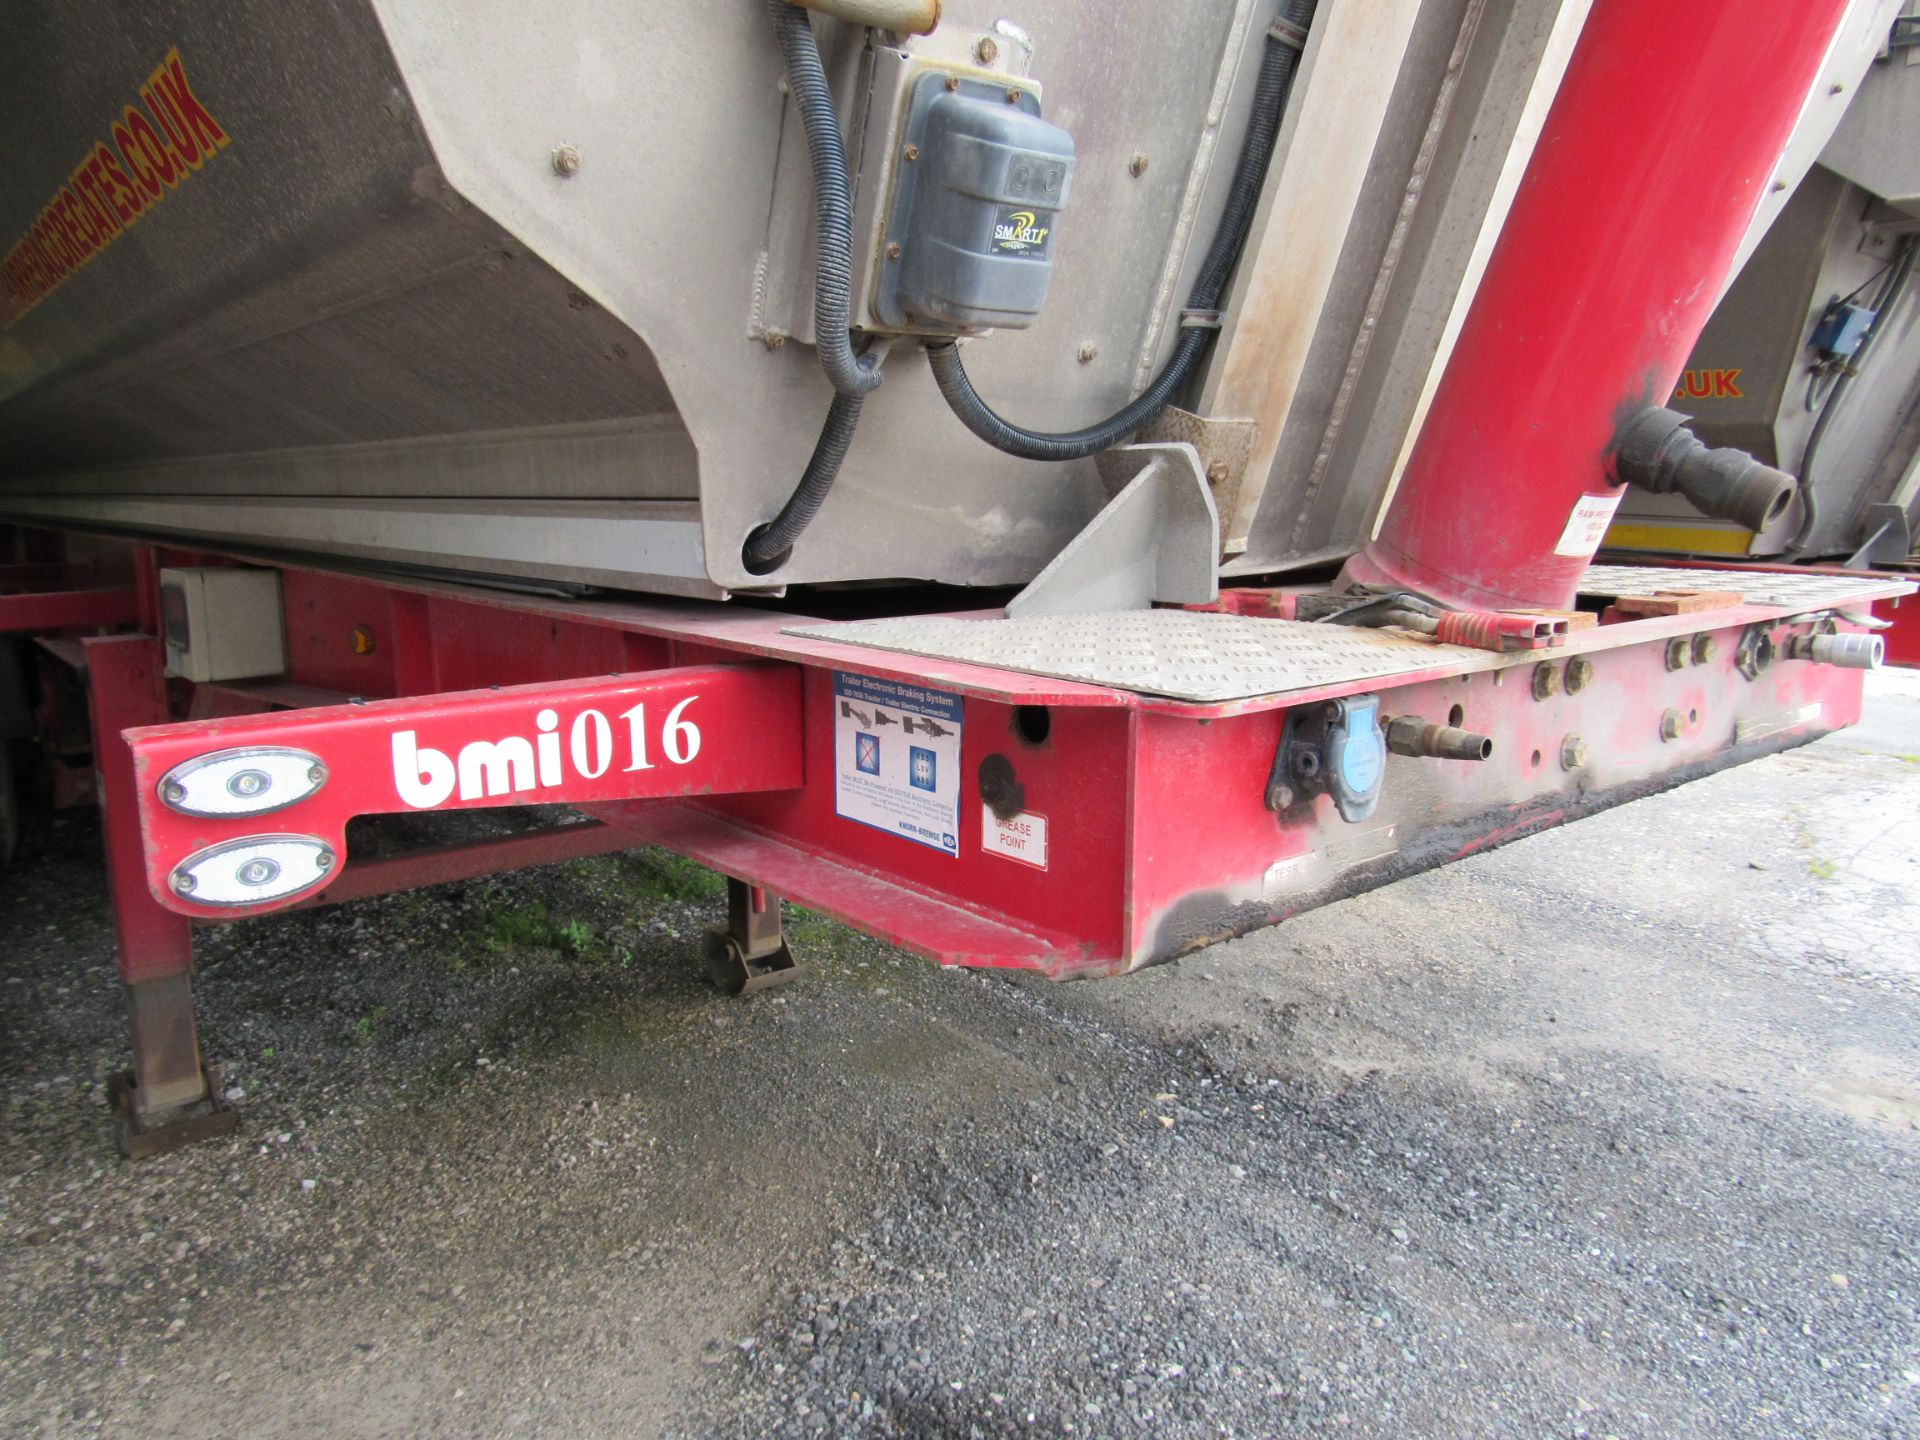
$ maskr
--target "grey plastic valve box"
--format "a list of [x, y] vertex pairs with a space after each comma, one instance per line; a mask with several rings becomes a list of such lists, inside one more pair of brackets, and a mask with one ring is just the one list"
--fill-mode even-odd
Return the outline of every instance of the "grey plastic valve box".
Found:
[[1041, 117], [1033, 92], [933, 73], [921, 78], [914, 90], [886, 236], [901, 252], [887, 259], [876, 299], [883, 322], [920, 332], [1026, 327], [1038, 319], [1052, 270], [1056, 220], [1067, 199], [1076, 157], [1071, 134]]

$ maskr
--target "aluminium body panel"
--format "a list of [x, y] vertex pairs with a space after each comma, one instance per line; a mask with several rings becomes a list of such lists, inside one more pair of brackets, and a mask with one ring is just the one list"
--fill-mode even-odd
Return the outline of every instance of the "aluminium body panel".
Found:
[[[113, 0], [13, 5], [0, 23], [0, 246], [11, 247], [131, 106], [156, 65], [176, 54], [194, 93], [230, 138], [0, 335], [0, 505], [11, 515], [383, 561], [533, 578], [711, 595], [748, 584], [738, 545], [782, 501], [804, 465], [830, 396], [807, 344], [773, 345], [775, 312], [801, 320], [810, 300], [803, 148], [761, 5], [749, 3], [408, 4], [371, 0], [322, 8], [209, 4], [161, 10]], [[933, 60], [979, 68], [979, 39], [994, 39], [998, 69], [1030, 73], [1081, 156], [1046, 310], [1033, 330], [969, 341], [968, 362], [984, 395], [1026, 424], [1071, 428], [1122, 404], [1173, 344], [1178, 310], [1223, 204], [1275, 0], [1168, 6], [1150, 1], [1029, 0], [1019, 7], [951, 0], [934, 35], [900, 42]], [[917, 348], [899, 346], [831, 499], [776, 582], [912, 579], [1007, 585], [1031, 579], [1093, 517], [1106, 497], [1091, 461], [1048, 467], [979, 446], [944, 409]], [[1367, 78], [1397, 133], [1431, 124], [1431, 99], [1361, 33], [1332, 46], [1310, 39], [1293, 106]], [[850, 130], [860, 120], [872, 52], [853, 26], [817, 20]], [[1401, 0], [1376, 6], [1396, 27], [1455, 32], [1461, 0]], [[1320, 157], [1282, 152], [1269, 193], [1293, 187], [1312, 209]], [[588, 557], [568, 532], [538, 535], [558, 504], [572, 523], [608, 525]], [[1364, 513], [1323, 524], [1304, 548], [1350, 544]], [[563, 176], [552, 159], [563, 145], [579, 162]], [[1373, 163], [1364, 144], [1344, 164]]]

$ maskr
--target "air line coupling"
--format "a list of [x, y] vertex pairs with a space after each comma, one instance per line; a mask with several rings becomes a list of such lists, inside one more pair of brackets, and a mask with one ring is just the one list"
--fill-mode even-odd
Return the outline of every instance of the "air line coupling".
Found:
[[1657, 493], [1679, 493], [1706, 515], [1731, 521], [1757, 533], [1779, 519], [1791, 503], [1797, 484], [1793, 476], [1769, 466], [1734, 448], [1709, 448], [1687, 428], [1689, 418], [1665, 407], [1649, 406], [1632, 413], [1616, 432], [1613, 459], [1618, 480]]

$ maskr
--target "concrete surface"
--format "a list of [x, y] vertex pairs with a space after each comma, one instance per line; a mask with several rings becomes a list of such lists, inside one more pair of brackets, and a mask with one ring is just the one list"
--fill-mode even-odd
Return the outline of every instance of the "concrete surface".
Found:
[[93, 819], [43, 820], [0, 889], [0, 1432], [9, 1436], [902, 1435], [1916, 1436], [1920, 1418], [1920, 678], [1878, 677], [1864, 728], [1498, 851], [1130, 980], [1069, 985], [938, 972], [811, 916], [792, 925], [813, 969], [801, 985], [739, 1003], [712, 994], [693, 955], [720, 903], [698, 874], [655, 855], [624, 856], [205, 934], [201, 980], [205, 1041], [241, 1093], [242, 1134], [136, 1167], [113, 1155], [102, 1079], [125, 1058]]

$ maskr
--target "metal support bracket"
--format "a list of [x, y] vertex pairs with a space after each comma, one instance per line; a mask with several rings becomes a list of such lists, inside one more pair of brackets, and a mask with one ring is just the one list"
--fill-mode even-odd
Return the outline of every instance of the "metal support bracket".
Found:
[[743, 995], [792, 981], [802, 972], [783, 936], [780, 896], [742, 880], [728, 877], [729, 921], [725, 927], [712, 927], [705, 932], [703, 949], [714, 985], [725, 995]]
[[750, 793], [798, 788], [802, 784], [800, 674], [797, 666], [757, 663], [703, 665], [140, 727], [124, 732], [131, 759], [124, 813], [136, 817], [144, 883], [159, 907], [193, 919], [235, 919], [314, 899], [340, 878], [347, 858], [347, 823], [360, 815]]
[[1913, 539], [1909, 520], [1904, 508], [1898, 504], [1884, 503], [1867, 506], [1862, 527], [1866, 537], [1860, 547], [1845, 563], [1847, 568], [1872, 568], [1900, 563], [1911, 554]]
[[1149, 609], [1154, 603], [1205, 604], [1218, 599], [1219, 516], [1196, 449], [1185, 443], [1153, 443], [1120, 447], [1099, 457], [1100, 472], [1112, 498], [1093, 519], [1006, 608], [1009, 619]]

